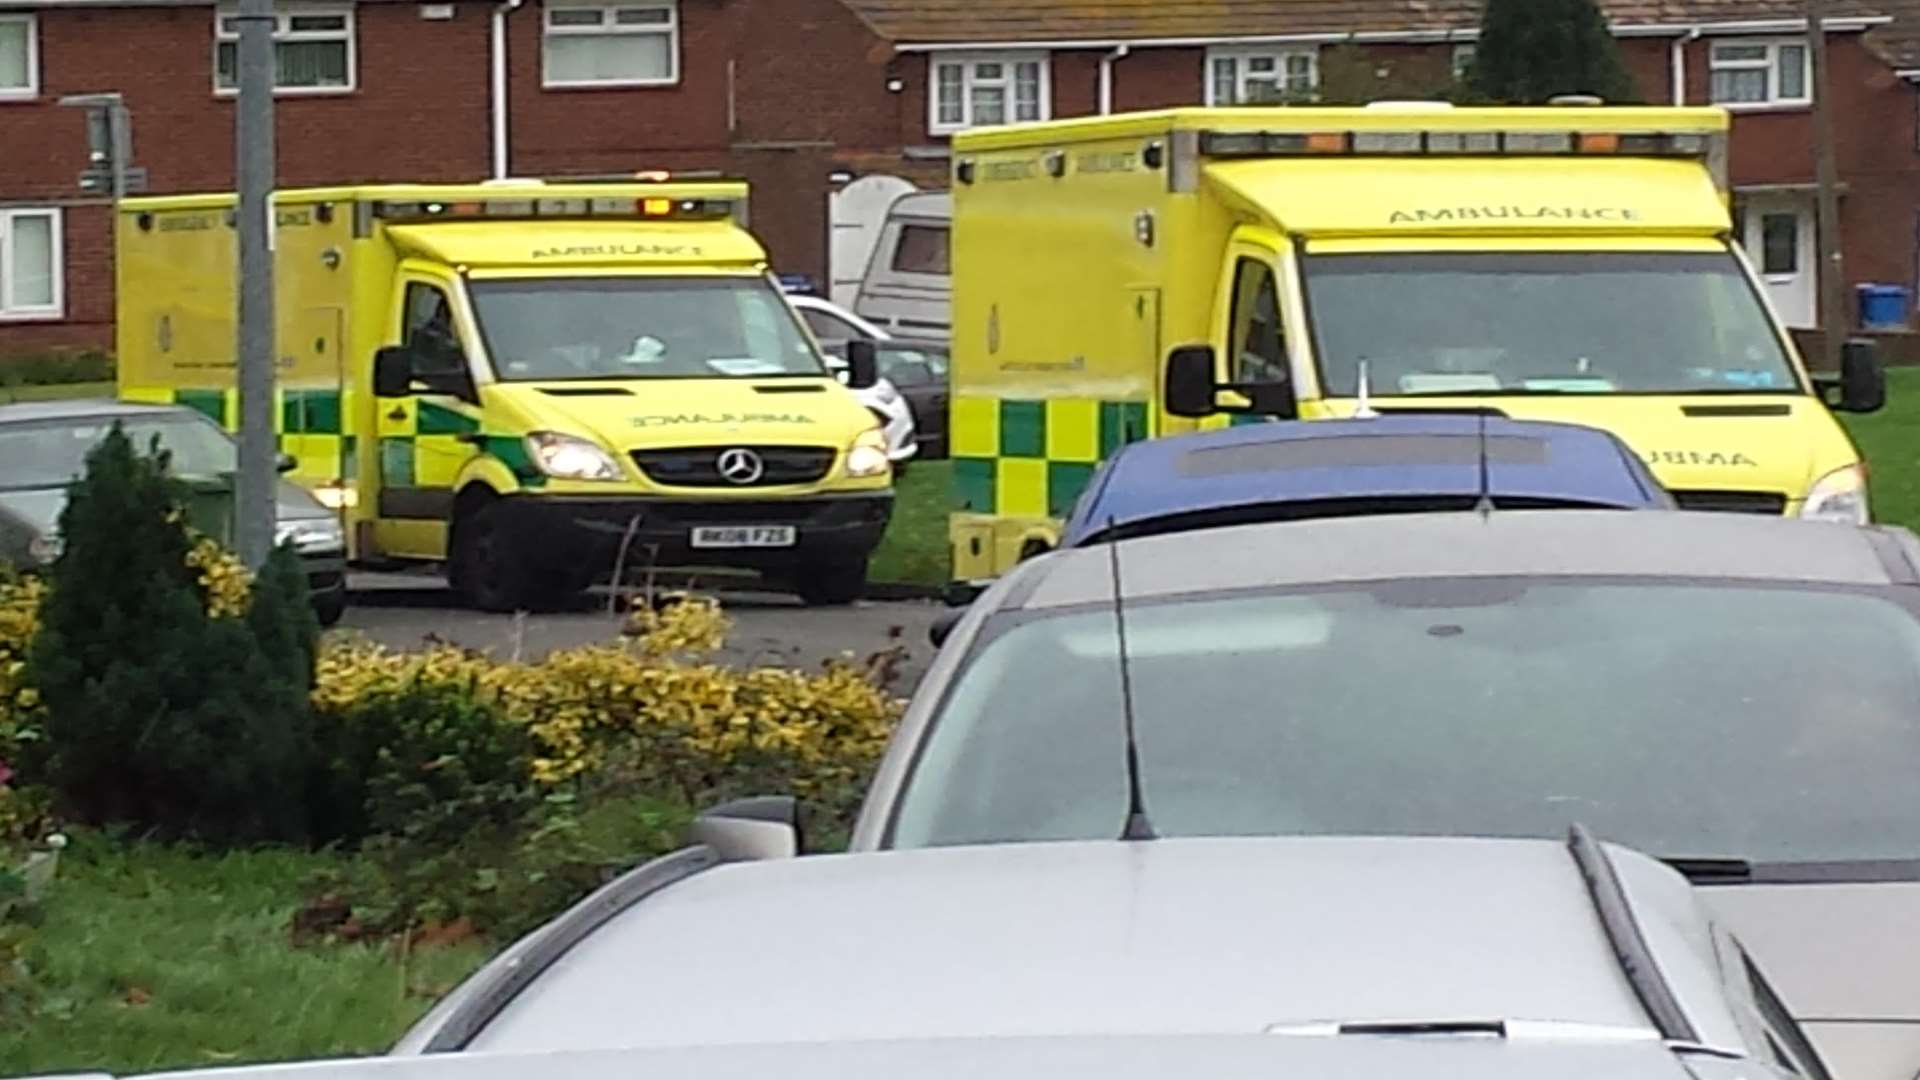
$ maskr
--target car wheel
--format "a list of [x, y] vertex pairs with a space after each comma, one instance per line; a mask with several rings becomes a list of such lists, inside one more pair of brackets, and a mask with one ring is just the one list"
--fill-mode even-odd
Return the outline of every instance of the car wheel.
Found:
[[868, 561], [863, 558], [856, 561], [811, 566], [802, 569], [795, 579], [795, 591], [808, 606], [845, 606], [864, 596], [868, 573]]
[[313, 609], [317, 622], [322, 629], [331, 628], [340, 622], [347, 610], [347, 601], [345, 589], [341, 587], [313, 598]]
[[453, 526], [450, 574], [452, 584], [469, 606], [490, 613], [512, 613], [526, 608], [534, 590], [528, 569], [513, 550], [502, 523], [502, 508], [498, 502], [485, 502], [462, 513]]

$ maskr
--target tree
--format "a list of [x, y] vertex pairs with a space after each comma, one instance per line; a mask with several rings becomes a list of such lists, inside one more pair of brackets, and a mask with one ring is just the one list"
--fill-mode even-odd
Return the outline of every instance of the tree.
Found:
[[182, 487], [170, 476], [164, 452], [141, 455], [117, 425], [88, 456], [86, 474], [74, 487], [59, 523], [63, 547], [49, 574], [51, 588], [29, 656], [29, 675], [45, 708], [49, 780], [70, 812], [84, 819], [224, 842], [303, 838], [306, 833], [302, 786], [311, 752], [307, 692], [312, 672], [301, 678], [297, 653], [312, 646], [302, 623], [288, 621], [277, 598], [246, 618], [210, 615], [198, 573], [187, 564], [192, 539], [181, 516]]
[[1509, 104], [1543, 104], [1557, 95], [1596, 95], [1613, 104], [1638, 100], [1616, 42], [1594, 0], [1487, 0], [1470, 74], [1474, 95], [1489, 102]]
[[1318, 104], [1351, 106], [1380, 101], [1449, 100], [1458, 94], [1450, 56], [1443, 51], [1424, 50], [1382, 58], [1360, 45], [1348, 42], [1322, 49], [1318, 63], [1318, 86], [1314, 99]]

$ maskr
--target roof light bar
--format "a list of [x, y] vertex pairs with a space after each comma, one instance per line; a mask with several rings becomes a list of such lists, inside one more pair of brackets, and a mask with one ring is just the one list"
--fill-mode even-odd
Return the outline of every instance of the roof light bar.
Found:
[[1348, 132], [1209, 131], [1201, 134], [1201, 152], [1207, 156], [1232, 158], [1318, 154], [1333, 155], [1557, 155], [1582, 154], [1601, 155], [1711, 157], [1717, 136], [1694, 132], [1533, 131], [1475, 131], [1365, 130]]
[[742, 208], [732, 199], [676, 199], [662, 195], [641, 198], [625, 197], [514, 199], [491, 199], [455, 202], [425, 201], [377, 201], [372, 206], [373, 217], [390, 222], [425, 221], [478, 218], [505, 219], [550, 219], [638, 218], [660, 221], [716, 221], [734, 218]]
[[1419, 154], [1425, 149], [1423, 133], [1416, 131], [1384, 132], [1360, 131], [1352, 134], [1352, 151], [1357, 154]]

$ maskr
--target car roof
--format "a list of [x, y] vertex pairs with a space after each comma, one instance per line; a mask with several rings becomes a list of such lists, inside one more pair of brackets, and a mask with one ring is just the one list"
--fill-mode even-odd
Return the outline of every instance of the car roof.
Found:
[[[484, 1052], [622, 1046], [981, 1036], [1246, 1033], [1316, 1021], [1494, 1018], [1551, 1020], [1622, 1033], [1655, 1029], [1621, 968], [1567, 847], [1542, 840], [1293, 837], [1025, 844], [867, 853], [722, 865], [675, 882], [610, 919], [525, 988], [466, 1048]], [[1690, 886], [1677, 873], [1642, 855], [1611, 849], [1661, 970], [1673, 973], [1702, 1041], [1742, 1045], [1713, 984], [1711, 938]]]
[[[1484, 486], [1503, 500], [1576, 501], [1599, 507], [1636, 508], [1671, 506], [1667, 495], [1615, 435], [1576, 424], [1457, 415], [1384, 415], [1376, 418], [1263, 423], [1131, 444], [1113, 457], [1096, 478], [1066, 528], [1064, 541], [1069, 547], [1118, 525], [1253, 505], [1420, 496], [1476, 496]], [[1488, 452], [1485, 473], [1481, 467], [1482, 435]]]
[[69, 399], [61, 400], [0, 405], [0, 425], [22, 422], [70, 420], [161, 415], [194, 412], [184, 406], [127, 402], [110, 399]]
[[286, 1080], [295, 1069], [300, 1080], [629, 1080], [640, 1076], [652, 1080], [856, 1080], [976, 1080], [985, 1075], [1007, 1080], [1055, 1080], [1063, 1076], [1097, 1076], [1105, 1080], [1159, 1080], [1193, 1072], [1218, 1080], [1270, 1080], [1283, 1076], [1327, 1077], [1352, 1075], [1441, 1080], [1537, 1080], [1548, 1076], [1570, 1080], [1690, 1080], [1687, 1070], [1667, 1048], [1652, 1040], [1530, 1042], [1476, 1038], [1452, 1039], [1282, 1038], [1264, 1034], [1227, 1036], [1146, 1036], [1119, 1034], [1076, 1038], [966, 1038], [919, 1040], [802, 1041], [793, 1043], [578, 1050], [520, 1054], [467, 1053], [344, 1058], [325, 1061], [215, 1067], [148, 1074], [168, 1080]]
[[[1813, 522], [1774, 516], [1673, 510], [1513, 510], [1338, 518], [1243, 525], [1126, 540], [1118, 546], [1125, 597], [1134, 598], [1366, 581], [1451, 577], [1612, 577], [1815, 583], [1830, 586], [1920, 585], [1920, 544], [1906, 528]], [[1022, 580], [1003, 583], [1001, 607], [1038, 608], [1101, 602], [1113, 595], [1113, 571], [1106, 547], [1055, 551], [1018, 568]]]
[[1285, 1038], [1262, 1034], [1229, 1036], [1145, 1036], [1124, 1034], [1075, 1038], [966, 1038], [915, 1040], [804, 1041], [782, 1044], [574, 1050], [525, 1054], [467, 1053], [348, 1058], [329, 1061], [217, 1067], [153, 1074], [171, 1080], [283, 1080], [296, 1068], [300, 1080], [627, 1080], [638, 1076], [653, 1080], [846, 1080], [976, 1080], [984, 1075], [1009, 1080], [1037, 1080], [1097, 1076], [1105, 1080], [1157, 1080], [1193, 1072], [1217, 1080], [1273, 1080], [1277, 1077], [1368, 1076], [1444, 1080], [1539, 1080], [1548, 1076], [1570, 1080], [1691, 1080], [1686, 1069], [1667, 1048], [1652, 1040], [1530, 1042], [1476, 1038], [1449, 1039]]

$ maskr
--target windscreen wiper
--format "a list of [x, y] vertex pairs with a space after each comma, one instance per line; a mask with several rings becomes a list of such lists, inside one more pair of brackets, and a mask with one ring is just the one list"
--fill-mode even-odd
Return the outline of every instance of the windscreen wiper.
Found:
[[1752, 880], [1754, 871], [1752, 863], [1746, 859], [1727, 857], [1681, 857], [1662, 857], [1662, 862], [1684, 874], [1691, 881], [1697, 883], [1743, 882]]

